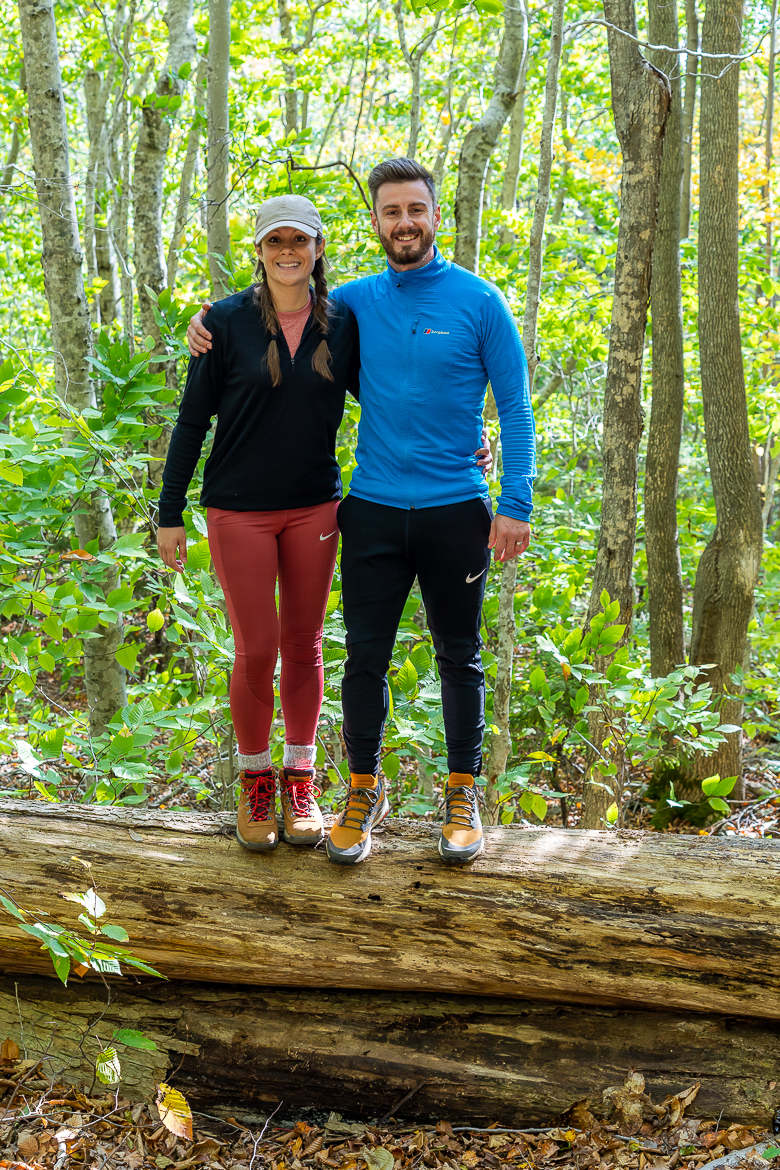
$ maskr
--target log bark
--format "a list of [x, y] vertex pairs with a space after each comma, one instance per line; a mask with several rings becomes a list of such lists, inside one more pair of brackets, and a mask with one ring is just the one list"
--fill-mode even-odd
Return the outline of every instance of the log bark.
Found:
[[[18, 0], [26, 67], [30, 138], [34, 162], [36, 191], [42, 228], [44, 284], [50, 314], [55, 386], [60, 398], [78, 413], [96, 406], [94, 386], [91, 381], [89, 359], [92, 353], [92, 335], [82, 270], [82, 255], [70, 165], [64, 94], [60, 66], [53, 0]], [[90, 732], [98, 736], [114, 714], [126, 704], [125, 671], [114, 658], [123, 638], [120, 624], [114, 623], [100, 628], [99, 636], [86, 640], [84, 650], [85, 685], [90, 713]], [[96, 539], [102, 552], [115, 542], [116, 532], [109, 498], [101, 487], [80, 501], [75, 526], [81, 549]], [[108, 569], [101, 583], [107, 595], [116, 585], [116, 571]]]
[[[742, 0], [713, 0], [707, 5], [702, 32], [703, 52], [725, 55], [710, 60], [701, 80], [699, 252], [698, 283], [701, 380], [705, 432], [716, 515], [716, 528], [700, 559], [695, 581], [690, 662], [712, 668], [704, 672], [721, 700], [720, 708], [724, 724], [741, 725], [743, 700], [731, 677], [742, 666], [762, 552], [762, 516], [748, 423], [739, 312], [739, 65], [726, 57], [741, 53]], [[714, 755], [695, 760], [694, 775], [741, 776], [741, 731], [730, 734]], [[733, 795], [741, 795], [741, 780]]]
[[690, 233], [691, 205], [691, 180], [693, 149], [693, 138], [696, 96], [698, 81], [698, 57], [694, 55], [699, 51], [699, 23], [696, 0], [685, 0], [686, 20], [686, 47], [689, 51], [686, 55], [685, 87], [683, 100], [681, 130], [683, 146], [683, 181], [681, 211], [681, 238], [686, 239]]
[[[678, 52], [655, 52], [651, 62], [670, 79], [671, 105], [665, 131], [658, 208], [658, 228], [654, 247], [650, 299], [652, 319], [652, 399], [645, 472], [644, 501], [648, 587], [649, 635], [652, 674], [659, 678], [685, 662], [682, 573], [677, 520], [677, 492], [679, 455], [683, 423], [684, 385], [683, 329], [680, 250], [680, 224], [683, 174], [682, 107]], [[652, 43], [678, 48], [678, 17], [676, 0], [650, 0], [648, 37]]]
[[[86, 873], [75, 857], [88, 861], [112, 920], [128, 930], [132, 952], [170, 977], [220, 982], [508, 996], [551, 1001], [750, 1015], [780, 1020], [780, 852], [775, 842], [641, 833], [487, 828], [487, 852], [466, 871], [442, 865], [436, 852], [437, 825], [391, 820], [379, 834], [370, 860], [352, 870], [332, 866], [321, 850], [305, 851], [284, 846], [269, 855], [247, 853], [233, 839], [231, 814], [193, 814], [1, 800], [0, 829], [5, 846], [0, 865], [0, 887], [22, 904], [74, 925], [77, 911], [61, 895], [84, 890]], [[48, 959], [5, 913], [0, 913], [0, 950], [4, 972], [48, 971]]]
[[444, 1115], [452, 1123], [523, 1125], [548, 1122], [578, 1100], [589, 1097], [597, 1111], [604, 1088], [620, 1082], [629, 1066], [642, 1071], [654, 1101], [699, 1081], [696, 1114], [760, 1125], [771, 1114], [777, 1101], [768, 1086], [775, 1076], [780, 1024], [758, 1020], [599, 1008], [576, 1008], [507, 999], [361, 992], [230, 988], [209, 984], [113, 985], [107, 1011], [105, 990], [96, 980], [65, 988], [50, 978], [0, 979], [0, 1036], [12, 1038], [31, 1058], [44, 1057], [43, 1075], [78, 1086], [91, 1084], [97, 1037], [106, 1045], [117, 1028], [135, 1027], [156, 1042], [157, 1051], [121, 1050], [122, 1094], [133, 1100], [150, 1099], [158, 1082], [172, 1075], [195, 1109], [229, 1116], [239, 1106], [270, 1111], [282, 1098], [285, 1110], [305, 1106], [338, 1111], [345, 1117], [377, 1119], [391, 1112], [400, 1119], [435, 1120]]

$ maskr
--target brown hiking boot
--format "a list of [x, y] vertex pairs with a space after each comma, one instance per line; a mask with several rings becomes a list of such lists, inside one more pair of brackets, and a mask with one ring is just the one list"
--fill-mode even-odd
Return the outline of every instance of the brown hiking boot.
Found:
[[477, 792], [474, 777], [469, 774], [450, 773], [444, 792], [444, 823], [438, 845], [438, 851], [444, 860], [464, 864], [472, 861], [484, 851], [484, 837], [478, 809]]
[[316, 845], [321, 841], [324, 834], [324, 826], [321, 812], [314, 798], [322, 793], [313, 783], [315, 773], [313, 768], [284, 768], [282, 772], [280, 791], [283, 820], [282, 834], [287, 842], [294, 845]]
[[237, 838], [244, 847], [253, 851], [268, 851], [276, 848], [279, 842], [279, 835], [275, 804], [276, 786], [276, 777], [273, 767], [260, 772], [240, 772], [241, 789], [237, 821]]
[[379, 776], [351, 774], [346, 805], [332, 829], [326, 845], [327, 856], [332, 862], [345, 865], [353, 865], [362, 861], [370, 852], [372, 843], [371, 830], [387, 816], [390, 810], [383, 783]]

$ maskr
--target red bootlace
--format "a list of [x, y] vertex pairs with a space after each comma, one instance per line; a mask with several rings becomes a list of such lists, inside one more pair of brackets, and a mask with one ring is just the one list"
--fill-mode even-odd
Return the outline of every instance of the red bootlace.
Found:
[[242, 782], [245, 791], [251, 820], [261, 822], [271, 819], [269, 815], [271, 804], [274, 799], [276, 790], [274, 776], [266, 773], [253, 777], [249, 777]]
[[313, 782], [312, 777], [296, 777], [284, 780], [284, 791], [288, 795], [292, 808], [296, 815], [306, 817], [311, 813], [311, 807], [315, 797], [321, 795], [321, 791]]

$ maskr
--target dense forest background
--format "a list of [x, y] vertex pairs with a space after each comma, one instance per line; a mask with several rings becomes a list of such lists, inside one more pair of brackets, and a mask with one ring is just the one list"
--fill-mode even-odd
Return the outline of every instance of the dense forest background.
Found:
[[[154, 530], [160, 473], [187, 366], [183, 335], [194, 305], [251, 283], [253, 211], [264, 198], [290, 190], [310, 196], [323, 212], [333, 285], [377, 270], [385, 261], [370, 228], [365, 178], [379, 159], [407, 153], [432, 168], [442, 194], [441, 250], [501, 287], [519, 321], [528, 323], [535, 259], [542, 259], [533, 361], [539, 461], [533, 541], [517, 572], [492, 568], [484, 614], [485, 660], [492, 683], [486, 795], [490, 819], [589, 825], [708, 823], [739, 808], [722, 797], [770, 800], [778, 785], [780, 583], [774, 491], [780, 460], [777, 297], [773, 192], [776, 5], [709, 0], [706, 13], [651, 1], [650, 11], [616, 0], [604, 6], [512, 0], [410, 8], [405, 0], [211, 1], [57, 3], [55, 49], [22, 1], [4, 8], [0, 100], [5, 158], [0, 209], [0, 478], [0, 748], [5, 796], [232, 808], [236, 778], [227, 699], [233, 646], [193, 484], [188, 572], [174, 581], [156, 557]], [[384, 764], [398, 812], [422, 816], [435, 810], [445, 767], [437, 677], [419, 596], [406, 606], [391, 673], [393, 703]], [[337, 800], [346, 770], [340, 738], [339, 680], [345, 653], [337, 573], [326, 622], [326, 692], [318, 757], [327, 802]], [[82, 278], [92, 341], [79, 371], [57, 339], [71, 336]], [[51, 92], [59, 56], [68, 141], [32, 107]], [[349, 403], [337, 449], [346, 488], [351, 474], [360, 406]], [[638, 174], [645, 205], [621, 207], [621, 173], [654, 152], [658, 165]], [[645, 352], [641, 375], [620, 373], [617, 334]], [[637, 77], [656, 87], [656, 114], [635, 103]], [[627, 292], [625, 265], [646, 249], [637, 290]], [[72, 283], [45, 290], [41, 255]], [[500, 475], [499, 425], [488, 393], [486, 415]], [[654, 236], [656, 261], [647, 330], [644, 319]], [[644, 123], [651, 148], [631, 135]], [[274, 749], [281, 762], [281, 717]]]

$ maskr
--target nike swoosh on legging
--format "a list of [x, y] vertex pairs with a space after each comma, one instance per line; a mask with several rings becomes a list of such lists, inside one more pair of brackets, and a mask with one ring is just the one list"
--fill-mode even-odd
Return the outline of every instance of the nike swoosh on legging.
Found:
[[485, 571], [485, 568], [479, 573], [474, 576], [467, 575], [466, 579], [466, 583], [472, 583], [480, 577], [482, 576]]
[[331, 533], [326, 535], [320, 534], [319, 540], [322, 541], [328, 539], [335, 534], [337, 530], [333, 530], [335, 531]]

